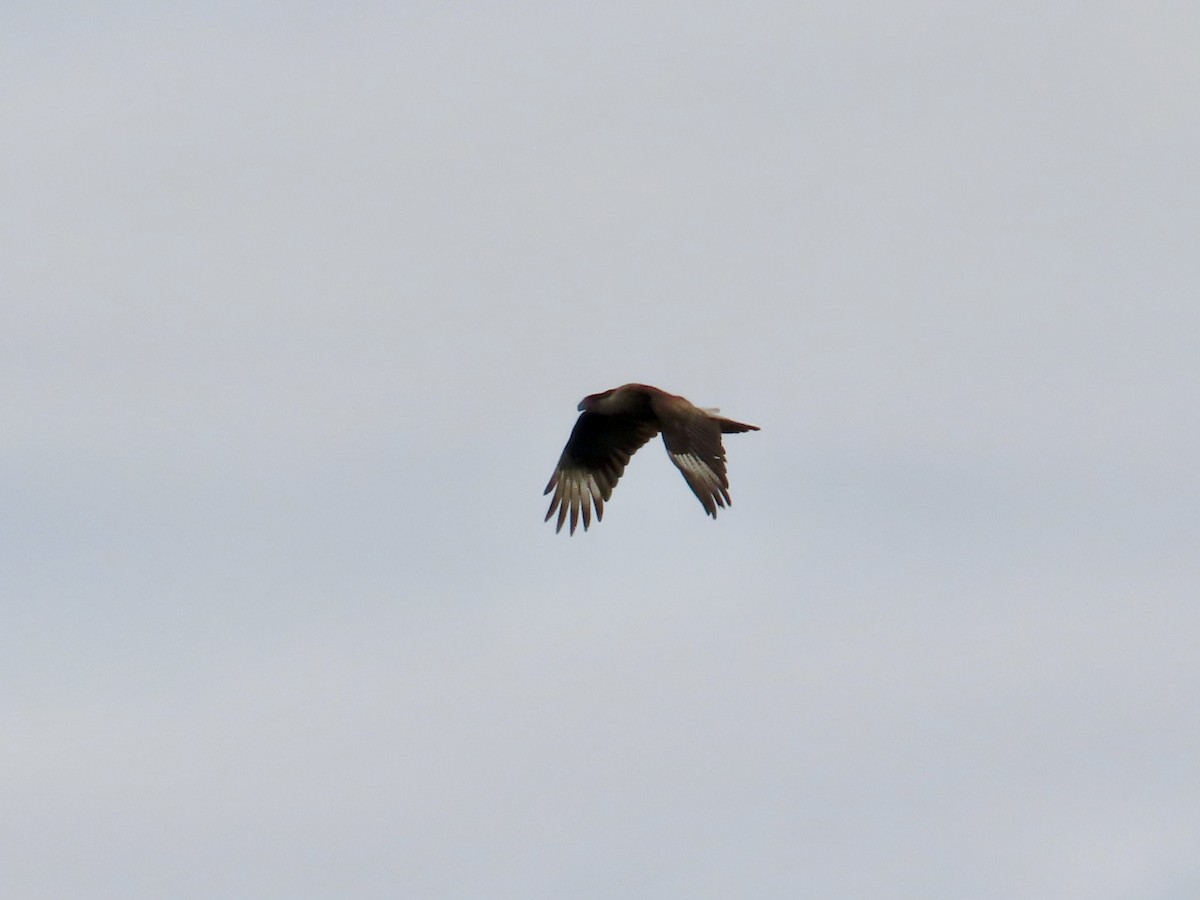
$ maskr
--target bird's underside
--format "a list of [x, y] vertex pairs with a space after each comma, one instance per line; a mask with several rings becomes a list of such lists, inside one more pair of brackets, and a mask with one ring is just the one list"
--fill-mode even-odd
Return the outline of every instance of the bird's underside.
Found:
[[557, 512], [556, 532], [569, 521], [569, 532], [573, 534], [581, 518], [585, 531], [590, 524], [593, 510], [598, 521], [602, 518], [604, 508], [633, 453], [660, 432], [669, 455], [708, 514], [715, 518], [718, 508], [726, 508], [731, 502], [721, 434], [760, 430], [756, 427], [716, 415], [717, 410], [699, 409], [684, 398], [647, 385], [631, 384], [586, 397], [579, 405], [580, 414], [544, 493], [554, 491], [546, 517], [547, 522]]

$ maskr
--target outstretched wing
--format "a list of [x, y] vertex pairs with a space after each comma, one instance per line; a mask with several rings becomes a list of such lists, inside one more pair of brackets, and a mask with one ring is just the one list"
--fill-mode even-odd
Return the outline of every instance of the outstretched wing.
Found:
[[[724, 420], [693, 407], [686, 411], [675, 410], [673, 415], [662, 416], [663, 439], [671, 459], [703, 506], [707, 514], [715, 518], [718, 507], [724, 508], [731, 503], [726, 467], [726, 459], [721, 437]], [[744, 426], [740, 430], [758, 430], [751, 426]]]
[[658, 425], [652, 421], [624, 416], [604, 415], [585, 411], [579, 417], [544, 493], [554, 492], [545, 520], [549, 520], [558, 510], [556, 532], [560, 531], [569, 515], [571, 535], [575, 530], [581, 515], [585, 531], [589, 526], [593, 506], [598, 520], [602, 518], [604, 502], [609, 499], [632, 454], [658, 433]]

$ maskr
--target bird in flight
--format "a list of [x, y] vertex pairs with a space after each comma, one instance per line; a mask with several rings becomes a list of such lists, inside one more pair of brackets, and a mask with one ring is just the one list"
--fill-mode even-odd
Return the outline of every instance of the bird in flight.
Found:
[[731, 504], [724, 451], [720, 434], [756, 431], [760, 428], [718, 416], [718, 410], [696, 407], [686, 399], [648, 385], [633, 383], [585, 397], [577, 407], [581, 411], [544, 494], [554, 491], [545, 521], [557, 513], [556, 533], [569, 518], [571, 535], [581, 517], [585, 532], [590, 524], [593, 506], [597, 521], [603, 516], [604, 501], [608, 501], [632, 454], [660, 431], [669, 456], [703, 506], [707, 514], [715, 518], [718, 510]]

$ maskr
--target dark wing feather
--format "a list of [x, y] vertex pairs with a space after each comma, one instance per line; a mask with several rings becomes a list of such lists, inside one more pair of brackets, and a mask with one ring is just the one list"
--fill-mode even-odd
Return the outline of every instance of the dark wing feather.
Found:
[[602, 518], [604, 502], [609, 499], [632, 454], [658, 433], [658, 425], [652, 421], [624, 416], [604, 415], [585, 411], [579, 417], [544, 493], [554, 492], [545, 520], [549, 520], [558, 510], [556, 532], [560, 531], [569, 516], [572, 535], [581, 516], [585, 531], [590, 524], [593, 506], [598, 520]]
[[[672, 415], [663, 416], [663, 439], [671, 459], [703, 506], [707, 514], [715, 518], [718, 507], [725, 508], [731, 503], [726, 467], [726, 459], [721, 437], [724, 420], [709, 415], [694, 407], [687, 410], [675, 410]], [[745, 426], [745, 430], [756, 429], [752, 426]]]

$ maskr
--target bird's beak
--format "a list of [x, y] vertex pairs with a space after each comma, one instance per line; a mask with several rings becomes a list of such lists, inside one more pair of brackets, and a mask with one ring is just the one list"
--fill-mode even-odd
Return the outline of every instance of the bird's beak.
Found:
[[585, 411], [587, 403], [586, 399], [579, 402], [577, 407], [577, 411]]

